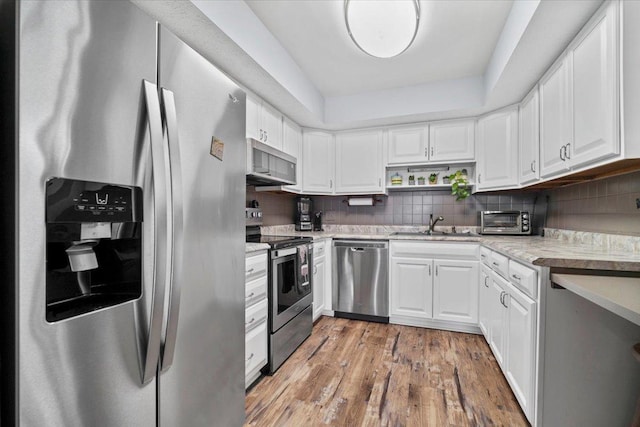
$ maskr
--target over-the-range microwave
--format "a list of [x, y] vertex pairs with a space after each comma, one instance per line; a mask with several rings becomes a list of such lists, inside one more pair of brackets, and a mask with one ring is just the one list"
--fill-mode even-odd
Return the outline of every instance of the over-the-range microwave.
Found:
[[480, 216], [481, 234], [493, 234], [516, 235], [527, 235], [531, 234], [531, 225], [529, 212], [525, 211], [481, 211]]
[[259, 186], [292, 185], [296, 185], [296, 158], [272, 147], [253, 139], [247, 139], [247, 173], [246, 178], [247, 184]]

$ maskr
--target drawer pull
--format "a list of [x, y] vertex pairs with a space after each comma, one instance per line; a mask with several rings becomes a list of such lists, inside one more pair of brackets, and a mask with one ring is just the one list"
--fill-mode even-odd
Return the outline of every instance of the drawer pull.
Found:
[[500, 264], [496, 262], [492, 262], [492, 266], [493, 264], [494, 266], [499, 267], [500, 265]]
[[254, 270], [254, 268], [250, 268], [252, 269], [246, 270], [246, 274], [249, 274], [253, 272]]
[[521, 279], [522, 278], [515, 274], [512, 274], [512, 278], [513, 278], [520, 281]]
[[255, 321], [255, 317], [253, 318], [248, 322], [245, 324], [248, 325], [254, 322]]
[[254, 353], [250, 353], [252, 354], [247, 358], [247, 361], [249, 361], [254, 357]]
[[254, 296], [256, 294], [253, 292], [247, 296], [246, 295], [246, 299], [248, 299]]

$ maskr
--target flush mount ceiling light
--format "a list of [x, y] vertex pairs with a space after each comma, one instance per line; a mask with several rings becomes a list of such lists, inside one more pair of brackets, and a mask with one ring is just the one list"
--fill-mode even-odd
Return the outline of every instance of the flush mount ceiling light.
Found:
[[344, 5], [345, 20], [348, 32], [355, 44], [364, 52], [372, 56], [380, 58], [391, 58], [404, 52], [412, 43], [417, 33], [419, 21], [419, 0], [345, 0]]

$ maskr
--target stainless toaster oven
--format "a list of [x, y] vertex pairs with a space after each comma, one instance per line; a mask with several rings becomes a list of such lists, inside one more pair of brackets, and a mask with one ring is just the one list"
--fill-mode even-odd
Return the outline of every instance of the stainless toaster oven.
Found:
[[494, 234], [517, 235], [527, 235], [531, 234], [531, 225], [529, 212], [525, 211], [481, 211], [480, 218], [481, 234]]

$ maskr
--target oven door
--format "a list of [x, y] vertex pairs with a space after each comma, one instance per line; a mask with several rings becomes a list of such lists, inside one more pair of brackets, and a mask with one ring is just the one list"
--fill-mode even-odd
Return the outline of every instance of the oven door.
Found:
[[[271, 252], [270, 326], [271, 332], [275, 332], [311, 304], [312, 302], [311, 284], [309, 280], [300, 280], [300, 264], [296, 247], [284, 249], [273, 250]], [[308, 270], [311, 271], [310, 265]]]

